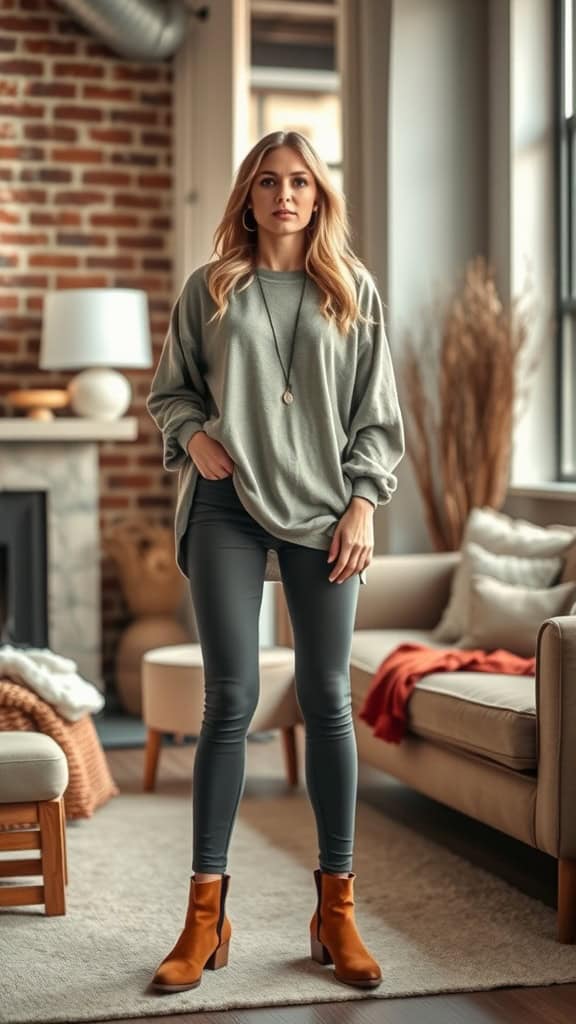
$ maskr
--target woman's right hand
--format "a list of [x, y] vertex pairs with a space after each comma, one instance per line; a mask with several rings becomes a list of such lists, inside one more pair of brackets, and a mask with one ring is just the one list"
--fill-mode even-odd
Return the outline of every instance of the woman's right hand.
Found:
[[207, 479], [220, 479], [232, 475], [235, 464], [221, 443], [209, 437], [204, 431], [200, 430], [195, 433], [188, 443], [188, 452], [202, 476]]

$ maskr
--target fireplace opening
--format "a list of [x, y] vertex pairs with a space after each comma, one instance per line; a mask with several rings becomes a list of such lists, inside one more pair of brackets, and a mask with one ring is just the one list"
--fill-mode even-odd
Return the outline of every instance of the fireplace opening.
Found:
[[20, 646], [49, 647], [48, 605], [47, 582], [47, 536], [46, 491], [0, 490], [0, 643]]

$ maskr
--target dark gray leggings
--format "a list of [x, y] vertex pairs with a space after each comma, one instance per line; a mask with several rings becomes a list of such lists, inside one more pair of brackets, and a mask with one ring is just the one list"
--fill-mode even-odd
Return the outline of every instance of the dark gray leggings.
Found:
[[229, 843], [245, 781], [246, 737], [259, 697], [259, 623], [267, 548], [276, 549], [294, 635], [296, 693], [305, 724], [305, 767], [307, 788], [317, 825], [320, 869], [335, 874], [352, 870], [358, 766], [356, 740], [352, 717], [349, 663], [360, 579], [356, 573], [340, 584], [327, 580], [336, 562], [327, 563], [328, 552], [300, 545], [273, 537], [250, 516], [237, 495], [232, 476], [212, 480], [198, 477], [186, 538], [186, 558], [194, 611], [203, 658], [205, 685], [204, 717], [195, 752], [193, 779], [193, 872], [206, 873], [226, 872]]

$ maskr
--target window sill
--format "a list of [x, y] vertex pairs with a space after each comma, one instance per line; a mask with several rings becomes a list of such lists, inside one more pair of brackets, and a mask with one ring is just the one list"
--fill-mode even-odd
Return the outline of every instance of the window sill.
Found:
[[560, 482], [555, 482], [551, 481], [549, 482], [528, 484], [524, 485], [517, 484], [508, 486], [507, 496], [514, 497], [525, 497], [572, 501], [576, 500], [576, 481]]

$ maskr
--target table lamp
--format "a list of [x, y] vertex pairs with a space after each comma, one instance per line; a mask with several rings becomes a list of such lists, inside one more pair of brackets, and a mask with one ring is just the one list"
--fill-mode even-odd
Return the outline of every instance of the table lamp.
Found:
[[39, 366], [43, 369], [83, 369], [68, 384], [70, 403], [77, 415], [100, 420], [114, 420], [120, 418], [129, 407], [132, 395], [131, 385], [124, 375], [110, 367], [143, 368], [151, 366], [152, 362], [147, 294], [141, 290], [118, 288], [72, 288], [46, 292], [44, 299], [43, 322]]

